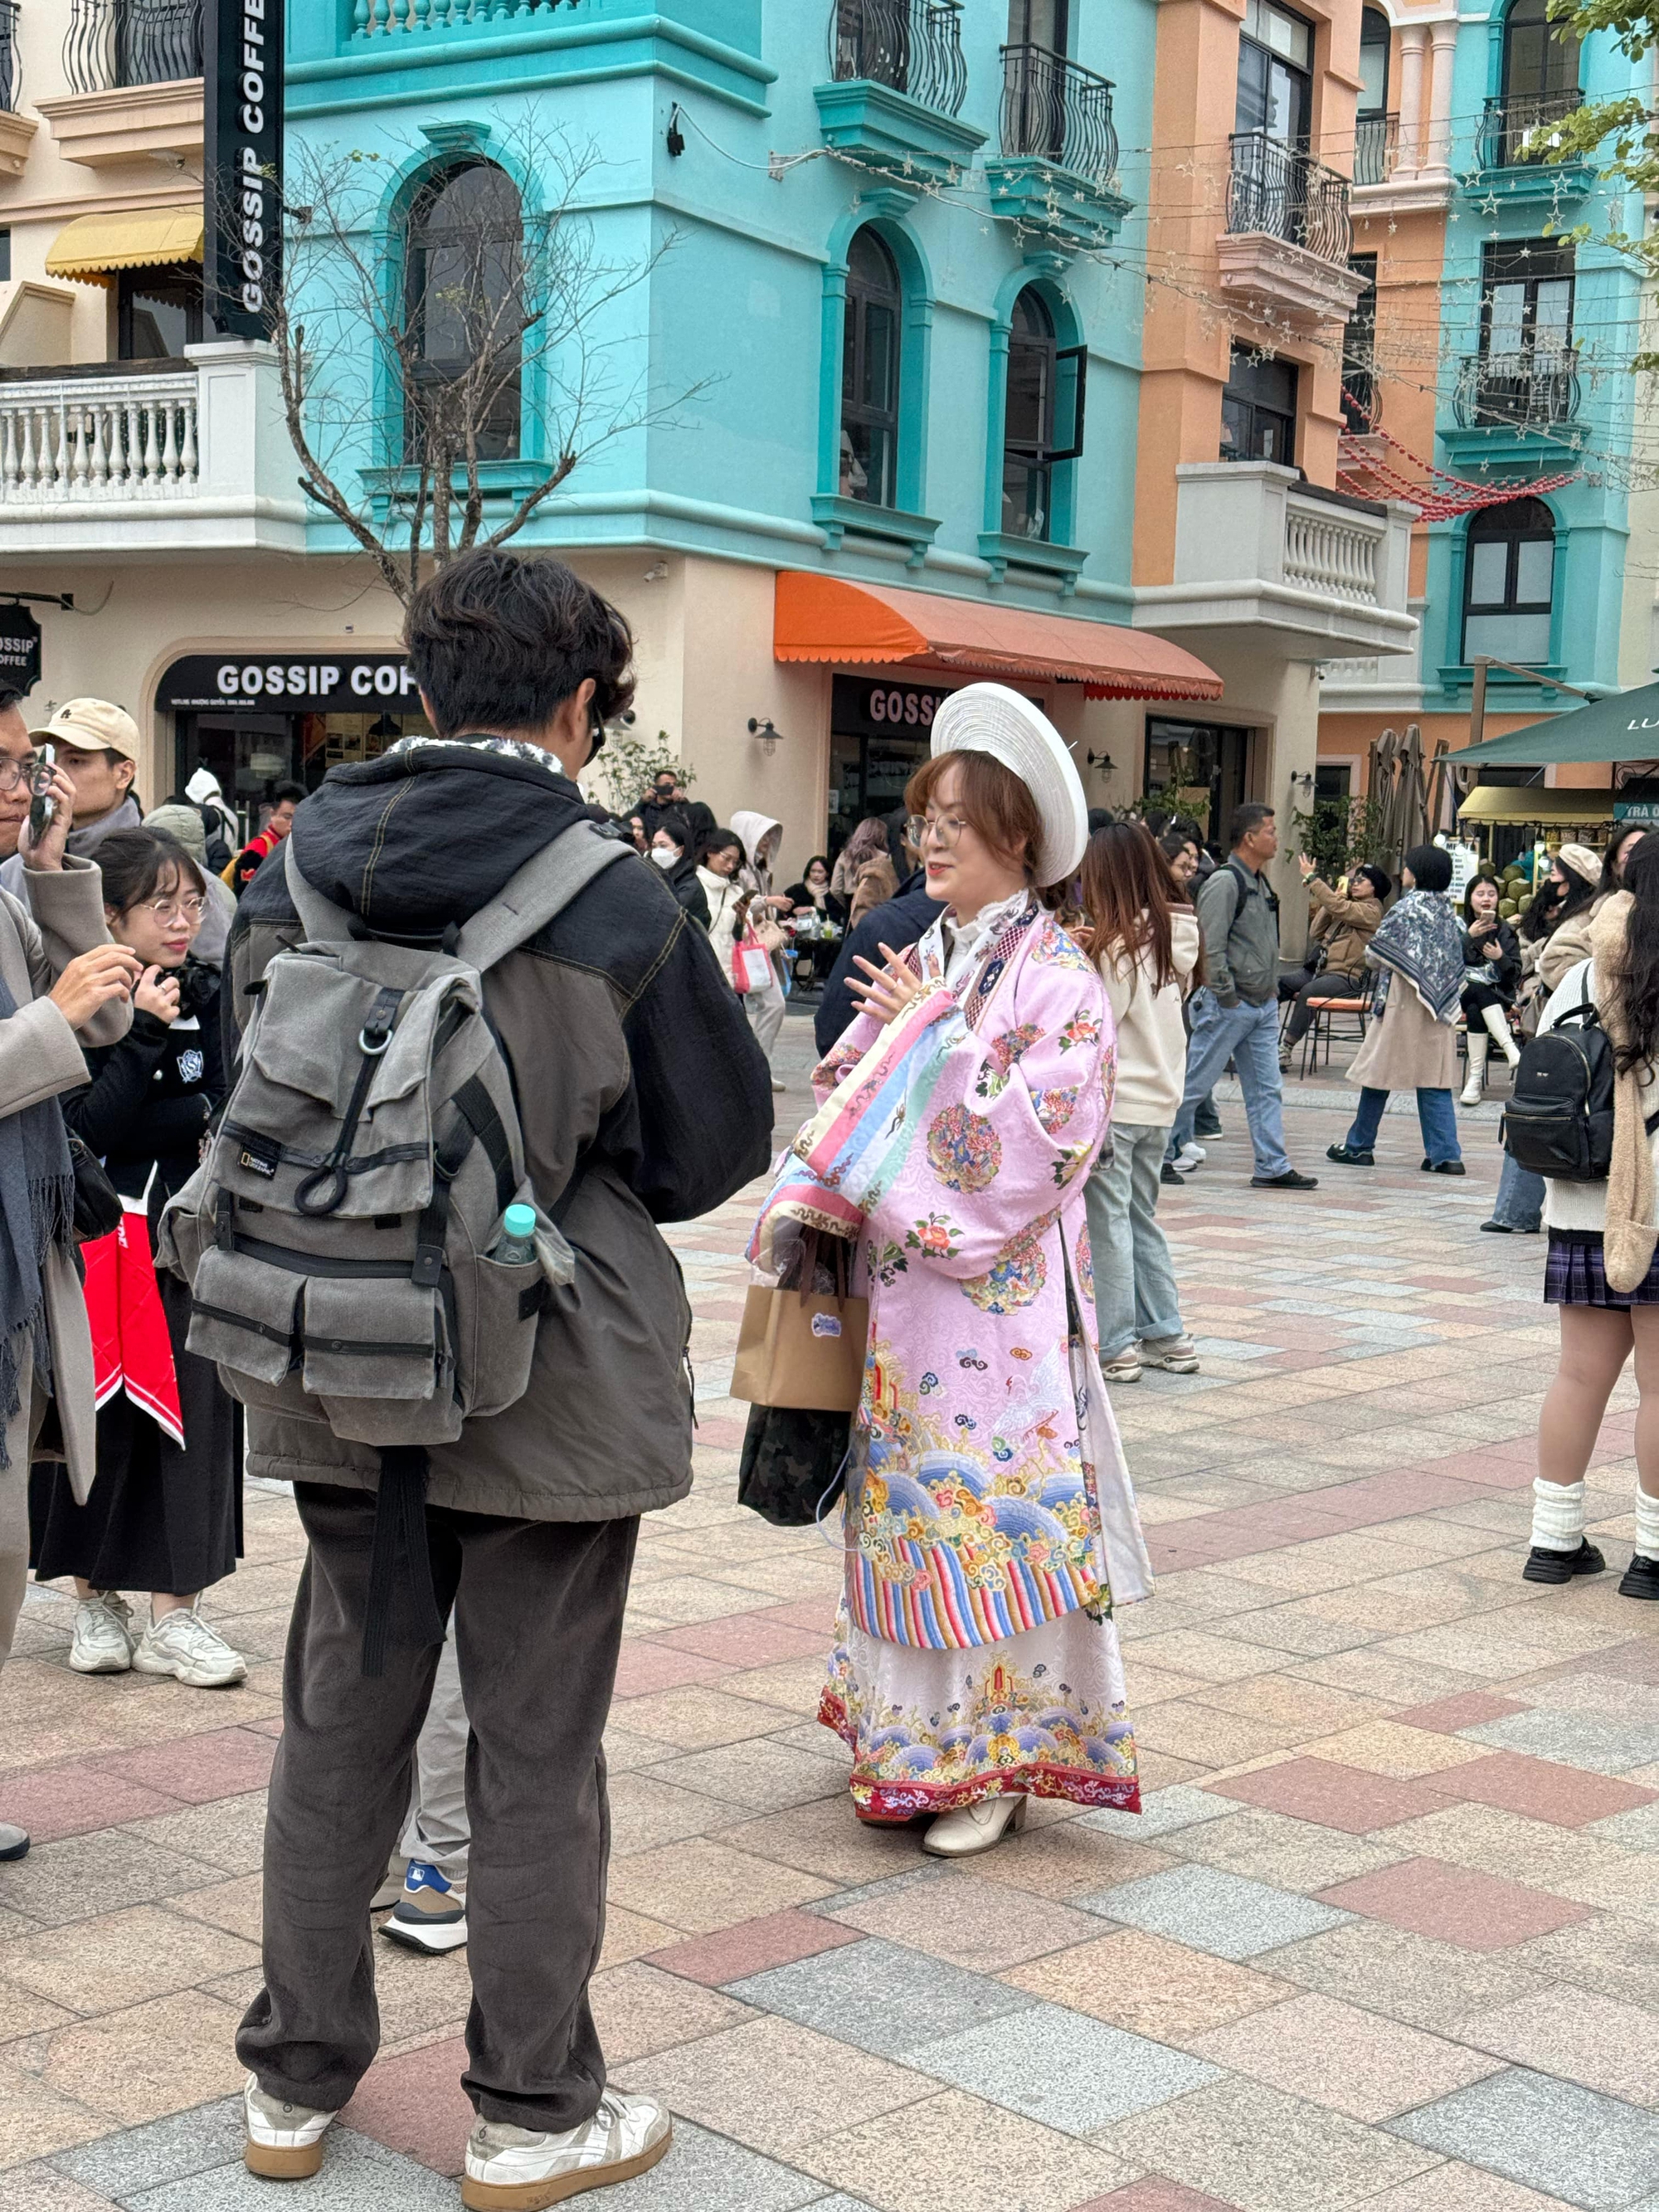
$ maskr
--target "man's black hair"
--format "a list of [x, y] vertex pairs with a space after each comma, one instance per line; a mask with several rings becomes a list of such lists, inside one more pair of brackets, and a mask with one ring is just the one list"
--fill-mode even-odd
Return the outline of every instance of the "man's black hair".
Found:
[[0, 713], [19, 706], [24, 696], [24, 693], [13, 686], [0, 684]]
[[1228, 844], [1230, 851], [1237, 849], [1243, 839], [1262, 821], [1275, 817], [1275, 808], [1261, 802], [1244, 802], [1235, 808], [1230, 817], [1228, 827]]
[[543, 728], [586, 678], [594, 679], [593, 714], [599, 726], [623, 713], [633, 697], [631, 632], [621, 614], [562, 562], [552, 557], [523, 558], [490, 547], [476, 550], [449, 562], [422, 586], [410, 605], [404, 635], [411, 671], [428, 702], [439, 736], [461, 736], [474, 729], [511, 731]]
[[307, 796], [306, 787], [298, 781], [286, 781], [276, 784], [273, 787], [271, 797], [273, 806], [279, 805], [286, 801], [292, 801], [297, 805]]

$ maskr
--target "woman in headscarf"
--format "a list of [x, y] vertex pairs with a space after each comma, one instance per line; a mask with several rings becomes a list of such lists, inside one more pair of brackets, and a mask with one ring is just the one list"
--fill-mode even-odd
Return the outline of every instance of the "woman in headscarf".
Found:
[[1450, 856], [1442, 849], [1426, 843], [1407, 852], [1401, 871], [1401, 895], [1364, 949], [1367, 966], [1377, 971], [1372, 1018], [1348, 1075], [1361, 1089], [1359, 1109], [1345, 1139], [1328, 1147], [1327, 1158], [1341, 1165], [1374, 1166], [1373, 1147], [1390, 1090], [1415, 1090], [1425, 1153], [1423, 1170], [1457, 1177], [1464, 1175], [1452, 1091], [1456, 1072], [1455, 1028], [1465, 979], [1462, 933], [1456, 915], [1444, 896], [1453, 875]]
[[956, 692], [934, 719], [931, 757], [907, 792], [931, 890], [945, 908], [918, 945], [863, 967], [865, 1007], [813, 1077], [821, 1109], [795, 1139], [763, 1212], [751, 1252], [764, 1262], [801, 1223], [853, 1243], [871, 1301], [867, 1355], [846, 1476], [844, 1597], [819, 1715], [853, 1749], [851, 1790], [860, 1819], [890, 1825], [931, 1817], [924, 1850], [954, 1857], [990, 1850], [1024, 1820], [1030, 1795], [1136, 1810], [1139, 1789], [1113, 1607], [1147, 1595], [1150, 1572], [1110, 1406], [1100, 1375], [1084, 1190], [1107, 1131], [1114, 1060], [1112, 1015], [1103, 980], [1054, 918], [1048, 904], [1074, 878], [1087, 839], [1084, 794], [1063, 740], [1030, 702], [994, 684]]

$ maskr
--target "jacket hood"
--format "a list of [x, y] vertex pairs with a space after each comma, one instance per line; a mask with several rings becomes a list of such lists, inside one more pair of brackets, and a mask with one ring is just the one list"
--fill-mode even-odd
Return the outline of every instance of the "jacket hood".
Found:
[[[421, 934], [461, 924], [497, 893], [516, 870], [585, 813], [585, 803], [575, 783], [530, 761], [466, 746], [431, 744], [331, 770], [322, 784], [297, 810], [291, 836], [299, 865], [313, 887], [386, 934]], [[273, 865], [259, 874], [242, 902], [257, 914], [289, 908], [283, 871]]]
[[185, 786], [185, 796], [199, 805], [213, 802], [222, 804], [222, 793], [217, 778], [204, 767], [194, 773]]
[[774, 831], [781, 831], [781, 822], [758, 812], [744, 810], [732, 814], [730, 825], [734, 833], [741, 841], [750, 866], [755, 864], [759, 846], [767, 835]]
[[143, 814], [136, 800], [130, 795], [106, 815], [82, 828], [71, 827], [66, 842], [66, 849], [76, 857], [90, 858], [106, 837], [116, 832], [136, 829], [143, 826]]

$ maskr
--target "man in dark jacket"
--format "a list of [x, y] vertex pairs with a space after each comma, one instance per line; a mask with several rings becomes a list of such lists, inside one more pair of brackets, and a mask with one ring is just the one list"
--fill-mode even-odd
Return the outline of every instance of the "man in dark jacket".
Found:
[[919, 868], [902, 882], [896, 896], [869, 912], [847, 935], [827, 981], [814, 1020], [816, 1042], [820, 1056], [827, 1054], [860, 1010], [848, 986], [860, 974], [852, 964], [859, 956], [878, 963], [882, 943], [896, 951], [919, 941], [944, 906], [927, 893], [925, 870]]
[[[677, 1265], [656, 1224], [702, 1214], [767, 1166], [772, 1109], [767, 1066], [702, 931], [680, 909], [657, 870], [630, 856], [604, 870], [555, 919], [485, 974], [485, 1008], [514, 1074], [529, 1176], [548, 1206], [576, 1184], [563, 1224], [579, 1271], [541, 1316], [526, 1395], [429, 1453], [425, 1520], [437, 1608], [453, 1620], [472, 1733], [466, 1788], [473, 1831], [467, 1910], [473, 1995], [465, 2084], [478, 2115], [465, 2161], [473, 2202], [546, 2203], [646, 2170], [668, 2147], [668, 2115], [651, 2100], [610, 2091], [586, 1991], [602, 1935], [609, 1829], [602, 1740], [640, 1516], [684, 1498], [690, 1486], [691, 1401], [684, 1360], [690, 1319]], [[249, 1409], [249, 1468], [289, 1479], [310, 1545], [284, 1663], [284, 1732], [272, 1778], [265, 1850], [264, 1984], [240, 2027], [250, 2167], [288, 2177], [316, 2170], [325, 2130], [373, 2060], [378, 2039], [368, 1911], [409, 1803], [411, 1758], [441, 1650], [392, 1637], [381, 1677], [361, 1674], [379, 1455], [313, 1424]], [[631, 638], [620, 616], [562, 564], [489, 550], [451, 562], [416, 593], [407, 622], [408, 653], [435, 738], [404, 740], [378, 760], [333, 770], [295, 818], [293, 850], [310, 884], [381, 934], [431, 944], [484, 906], [516, 870], [585, 811], [574, 777], [631, 696]], [[239, 1029], [271, 954], [300, 934], [283, 867], [262, 869], [239, 908], [225, 992]]]

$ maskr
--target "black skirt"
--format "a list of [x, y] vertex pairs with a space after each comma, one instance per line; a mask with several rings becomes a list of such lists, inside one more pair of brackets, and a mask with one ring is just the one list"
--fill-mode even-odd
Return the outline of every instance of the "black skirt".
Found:
[[240, 1410], [222, 1389], [215, 1366], [185, 1350], [191, 1294], [178, 1279], [164, 1273], [157, 1279], [171, 1340], [186, 1445], [182, 1449], [120, 1390], [97, 1415], [97, 1472], [86, 1504], [76, 1505], [62, 1462], [35, 1462], [30, 1472], [31, 1567], [43, 1582], [77, 1575], [98, 1589], [190, 1595], [232, 1575], [242, 1550]]
[[1610, 1288], [1605, 1277], [1602, 1234], [1592, 1231], [1567, 1231], [1549, 1230], [1544, 1294], [1545, 1303], [1624, 1310], [1635, 1306], [1659, 1305], [1659, 1251], [1643, 1281], [1633, 1291], [1620, 1292]]

